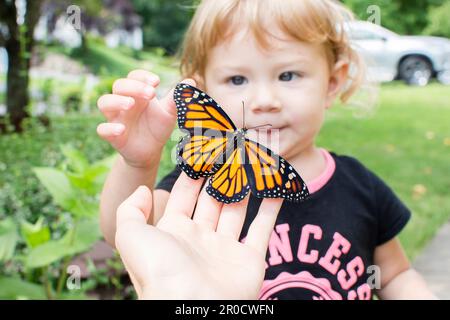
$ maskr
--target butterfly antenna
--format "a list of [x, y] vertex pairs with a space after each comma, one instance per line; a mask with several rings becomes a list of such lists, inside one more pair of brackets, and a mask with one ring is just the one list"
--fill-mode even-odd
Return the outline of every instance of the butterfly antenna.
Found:
[[242, 101], [242, 105], [243, 117], [243, 128], [246, 129], [245, 118], [245, 112], [244, 105], [244, 101]]

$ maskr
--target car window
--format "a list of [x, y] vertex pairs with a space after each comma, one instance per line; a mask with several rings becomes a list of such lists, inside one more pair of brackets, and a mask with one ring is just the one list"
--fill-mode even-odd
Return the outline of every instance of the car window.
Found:
[[381, 39], [381, 37], [375, 33], [362, 29], [355, 29], [353, 28], [349, 30], [349, 32], [350, 38], [354, 40], [372, 40]]

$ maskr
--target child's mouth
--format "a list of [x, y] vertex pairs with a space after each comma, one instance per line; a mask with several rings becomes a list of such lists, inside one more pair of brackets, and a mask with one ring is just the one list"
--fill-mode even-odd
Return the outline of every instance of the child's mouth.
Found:
[[249, 132], [250, 133], [249, 138], [268, 147], [272, 149], [274, 149], [275, 145], [279, 145], [280, 141], [280, 135], [283, 130], [285, 127], [284, 126], [278, 127], [271, 127], [267, 126], [267, 127], [256, 128], [254, 129], [250, 129]]
[[275, 135], [278, 131], [279, 132], [285, 128], [286, 127], [280, 127], [266, 126], [266, 127], [251, 129], [254, 130], [259, 134]]

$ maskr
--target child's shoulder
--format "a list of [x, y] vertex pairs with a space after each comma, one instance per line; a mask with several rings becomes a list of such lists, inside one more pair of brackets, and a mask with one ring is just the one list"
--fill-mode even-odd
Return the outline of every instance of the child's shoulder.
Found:
[[345, 180], [361, 187], [373, 189], [383, 189], [388, 187], [386, 183], [373, 171], [361, 161], [355, 157], [349, 155], [339, 154], [333, 151], [328, 151], [335, 161], [336, 167], [336, 178]]
[[340, 154], [334, 151], [329, 151], [329, 152], [335, 161], [337, 166], [339, 166], [338, 165], [350, 170], [358, 170], [363, 171], [368, 170], [370, 171], [361, 161], [354, 157], [349, 155]]
[[379, 179], [375, 173], [368, 167], [359, 160], [353, 156], [341, 154], [339, 154], [333, 151], [329, 151], [330, 155], [332, 156], [334, 160], [336, 165], [336, 169], [338, 169], [341, 174], [350, 175], [357, 177], [368, 177], [373, 178], [375, 177]]

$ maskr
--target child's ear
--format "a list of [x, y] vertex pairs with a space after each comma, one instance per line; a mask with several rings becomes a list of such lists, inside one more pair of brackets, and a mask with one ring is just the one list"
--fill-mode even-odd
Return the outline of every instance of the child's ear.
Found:
[[334, 66], [331, 72], [329, 80], [328, 87], [327, 98], [325, 106], [326, 108], [330, 108], [338, 94], [339, 94], [347, 81], [348, 77], [349, 67], [349, 63], [345, 61], [339, 60]]

